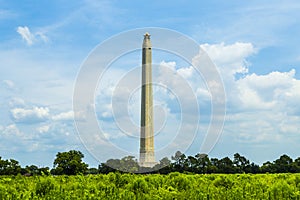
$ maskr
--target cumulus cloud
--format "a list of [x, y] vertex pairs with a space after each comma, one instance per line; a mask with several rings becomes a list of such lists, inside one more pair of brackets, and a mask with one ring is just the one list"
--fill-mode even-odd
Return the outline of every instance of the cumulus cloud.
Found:
[[211, 93], [206, 89], [202, 88], [198, 88], [196, 91], [196, 95], [199, 96], [200, 99], [205, 100], [210, 100], [211, 98]]
[[283, 133], [292, 133], [293, 135], [297, 135], [300, 131], [300, 125], [299, 127], [300, 117], [298, 116], [288, 116], [290, 117], [285, 117], [285, 118], [279, 121], [278, 122], [280, 130]]
[[215, 62], [219, 64], [223, 63], [224, 64], [231, 64], [237, 62], [235, 61], [243, 60], [248, 56], [256, 52], [256, 51], [252, 43], [247, 43], [238, 42], [229, 45], [225, 45], [225, 43], [215, 44], [209, 45], [211, 44], [203, 44], [199, 46], [204, 49], [214, 61]]
[[167, 71], [172, 70], [170, 71], [175, 71], [176, 69], [176, 62], [171, 62], [173, 61], [169, 62], [161, 61], [163, 62], [160, 62], [159, 66], [161, 71], [162, 73], [165, 72], [161, 70], [165, 70], [166, 69]]
[[[275, 71], [262, 75], [254, 73], [249, 74], [248, 69], [252, 65], [246, 60], [252, 55], [258, 52], [251, 43], [235, 43], [231, 45], [222, 44], [204, 44], [200, 46], [205, 50], [216, 65], [225, 84], [227, 101], [227, 120], [225, 124], [225, 133], [234, 132], [236, 134], [230, 136], [241, 142], [256, 143], [271, 142], [269, 141], [278, 142], [286, 136], [283, 135], [293, 134], [299, 130], [300, 118], [299, 119], [300, 110], [296, 102], [300, 102], [300, 81], [295, 76], [296, 72], [295, 68], [284, 72]], [[236, 73], [242, 73], [243, 77], [235, 78]]]
[[235, 43], [230, 45], [226, 45], [223, 43], [209, 45], [211, 44], [204, 44], [200, 45], [201, 48], [205, 51], [206, 51], [209, 56], [212, 60], [219, 68], [219, 70], [223, 71], [226, 70], [226, 72], [230, 74], [243, 73], [247, 73], [248, 71], [248, 63], [246, 60], [246, 58], [252, 55], [257, 52], [257, 51], [251, 43], [245, 43], [237, 42]]
[[74, 132], [74, 127], [64, 123], [55, 123], [39, 125], [37, 124], [17, 124], [13, 123], [5, 126], [0, 126], [1, 148], [3, 151], [12, 152], [33, 152], [58, 151], [63, 151], [67, 149], [74, 148], [82, 145], [76, 136], [70, 133]]
[[5, 85], [7, 89], [13, 89], [15, 86], [14, 82], [11, 80], [4, 80], [2, 81], [4, 85]]
[[[280, 109], [284, 109], [284, 107], [289, 107], [289, 105], [286, 105], [286, 101], [296, 97], [296, 96], [300, 97], [300, 92], [294, 89], [300, 84], [300, 81], [294, 78], [295, 74], [295, 70], [293, 69], [288, 72], [272, 72], [268, 74], [264, 75], [251, 74], [244, 77], [236, 81], [237, 87], [239, 90], [239, 97], [243, 106], [250, 108], [270, 109], [276, 107]], [[289, 95], [292, 94], [292, 96]]]
[[[158, 73], [159, 74], [154, 76], [154, 81], [164, 86], [167, 90], [166, 90], [170, 100], [174, 98], [173, 97], [175, 94], [177, 100], [180, 102], [181, 106], [181, 112], [186, 112], [195, 111], [197, 110], [196, 101], [195, 89], [192, 84], [191, 81], [187, 80], [187, 76], [191, 78], [192, 75], [197, 76], [197, 74], [193, 74], [194, 69], [192, 69], [193, 67], [184, 68], [180, 68], [176, 71], [176, 63], [174, 62], [168, 62], [162, 61], [159, 66]], [[171, 112], [173, 111], [171, 108]], [[195, 84], [199, 84], [199, 81], [198, 83]]]
[[41, 126], [36, 129], [39, 133], [45, 133], [49, 131], [50, 126], [48, 125], [43, 125], [45, 126]]
[[74, 113], [74, 111], [70, 110], [72, 111], [62, 112], [56, 115], [54, 115], [50, 118], [54, 121], [73, 121], [75, 117], [76, 122], [77, 121], [82, 121], [86, 119], [85, 113], [83, 112], [78, 112]]
[[66, 121], [73, 120], [74, 118], [74, 113], [73, 111], [69, 111], [67, 112], [63, 112], [57, 115], [55, 115], [51, 118], [55, 121]]
[[225, 131], [225, 135], [229, 137], [238, 142], [252, 144], [259, 143], [263, 144], [289, 142], [298, 135], [300, 129], [299, 125], [300, 121], [300, 117], [298, 116], [288, 115], [287, 113], [270, 110], [255, 110], [257, 111], [250, 112], [228, 113], [225, 128], [228, 131]]
[[17, 124], [11, 124], [9, 125], [5, 126], [7, 127], [2, 127], [2, 132], [4, 136], [8, 137], [12, 137], [16, 136], [19, 137], [23, 137], [24, 134], [22, 133], [16, 125]]
[[31, 109], [19, 108], [15, 108], [11, 110], [12, 117], [15, 122], [24, 123], [35, 123], [44, 121], [48, 119], [50, 115], [49, 112], [49, 108], [45, 107], [34, 107]]
[[195, 72], [194, 67], [192, 66], [184, 68], [179, 68], [177, 71], [178, 74], [185, 78], [189, 78], [192, 77], [192, 76]]
[[40, 40], [42, 40], [44, 42], [48, 42], [48, 38], [47, 37], [44, 33], [40, 32], [32, 33], [28, 27], [27, 26], [21, 27], [23, 26], [19, 26], [17, 29], [18, 34], [19, 33], [22, 38], [22, 39], [26, 41], [27, 45], [31, 46], [32, 45], [36, 42]]
[[110, 102], [109, 104], [105, 104], [102, 106], [104, 110], [101, 114], [102, 117], [105, 118], [111, 118], [113, 116], [112, 109], [112, 105]]
[[250, 74], [243, 78], [237, 81], [238, 84], [246, 84], [250, 86], [251, 88], [259, 90], [272, 89], [272, 90], [277, 89], [284, 89], [288, 88], [292, 86], [294, 81], [297, 81], [294, 79], [295, 73], [295, 69], [293, 69], [288, 72], [282, 72], [274, 71], [268, 74], [264, 75]]
[[9, 101], [9, 106], [12, 107], [21, 107], [25, 106], [25, 102], [22, 98], [14, 97]]

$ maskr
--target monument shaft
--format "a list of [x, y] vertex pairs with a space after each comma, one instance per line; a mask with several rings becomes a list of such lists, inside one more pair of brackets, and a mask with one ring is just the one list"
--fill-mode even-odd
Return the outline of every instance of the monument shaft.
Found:
[[141, 103], [141, 115], [140, 146], [140, 156], [139, 160], [140, 162], [140, 166], [147, 167], [151, 167], [156, 164], [155, 160], [154, 151], [154, 142], [153, 119], [153, 105], [152, 82], [152, 46], [150, 40], [150, 36], [147, 32], [144, 37], [142, 52], [142, 80]]

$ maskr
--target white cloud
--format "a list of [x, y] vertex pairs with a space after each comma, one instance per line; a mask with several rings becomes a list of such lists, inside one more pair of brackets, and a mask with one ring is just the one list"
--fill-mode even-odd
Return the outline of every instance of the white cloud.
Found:
[[112, 104], [110, 103], [108, 104], [102, 105], [104, 111], [101, 113], [101, 116], [104, 118], [109, 118], [113, 116], [112, 109]]
[[[182, 74], [188, 75], [191, 78], [199, 75], [195, 73], [191, 73], [194, 71], [191, 67], [187, 68], [183, 68], [176, 70], [176, 62], [168, 62], [162, 61], [159, 66], [158, 73], [157, 75], [154, 75], [153, 81], [159, 83], [164, 86], [167, 90], [168, 98], [172, 99], [174, 95], [181, 105], [181, 112], [197, 111], [196, 101], [197, 102], [195, 90], [196, 90], [195, 86], [199, 86], [202, 82], [193, 82], [181, 75]], [[168, 99], [164, 99], [164, 101], [168, 102]]]
[[81, 121], [86, 119], [85, 113], [83, 112], [79, 112], [73, 113], [75, 112], [71, 110], [71, 111], [66, 112], [62, 112], [58, 114], [51, 117], [52, 120], [55, 121], [73, 121], [74, 119], [75, 118], [77, 122], [78, 120]]
[[207, 89], [199, 88], [196, 90], [196, 95], [199, 96], [200, 99], [203, 100], [210, 100], [211, 98], [211, 94]]
[[246, 58], [251, 55], [252, 55], [257, 52], [257, 51], [251, 43], [246, 43], [236, 42], [236, 43], [229, 45], [225, 45], [224, 43], [209, 45], [211, 44], [204, 44], [200, 45], [201, 48], [206, 51], [209, 56], [212, 60], [219, 68], [222, 71], [225, 67], [226, 72], [231, 74], [233, 75], [237, 73], [247, 73], [248, 71]]
[[270, 89], [274, 90], [275, 89], [285, 89], [291, 87], [293, 84], [293, 79], [295, 75], [295, 69], [293, 69], [288, 72], [281, 72], [275, 71], [265, 75], [260, 75], [254, 74], [248, 75], [240, 80], [236, 81], [239, 82], [237, 83], [242, 85], [246, 84], [250, 87], [254, 89], [261, 90]]
[[41, 38], [41, 40], [45, 43], [49, 42], [49, 38], [43, 33], [41, 32], [37, 32], [36, 35], [37, 36], [40, 38]]
[[14, 82], [10, 80], [5, 80], [1, 81], [3, 82], [5, 86], [9, 89], [13, 89], [15, 86]]
[[[62, 123], [51, 123], [51, 125], [46, 124], [38, 126], [35, 124], [10, 124], [1, 128], [0, 129], [1, 145], [1, 149], [9, 152], [18, 153], [31, 152], [35, 153], [49, 151], [54, 152], [62, 150], [66, 150], [71, 148], [75, 148], [74, 145], [80, 146], [81, 143], [75, 135], [70, 133], [74, 132], [74, 128], [66, 124]], [[65, 137], [68, 136], [68, 138]]]
[[69, 111], [67, 112], [63, 112], [57, 115], [55, 115], [51, 118], [55, 121], [66, 121], [73, 120], [74, 118], [74, 113], [73, 111]]
[[49, 131], [50, 126], [48, 125], [43, 125], [45, 126], [41, 126], [36, 129], [39, 133], [45, 133]]
[[[225, 84], [227, 103], [227, 119], [224, 132], [230, 135], [234, 139], [239, 142], [255, 143], [278, 142], [290, 134], [294, 134], [300, 130], [300, 117], [300, 110], [297, 102], [300, 102], [300, 81], [295, 76], [296, 72], [295, 68], [289, 71], [283, 72], [274, 71], [267, 74], [261, 75], [255, 73], [249, 74], [247, 69], [251, 66], [247, 60], [249, 57], [258, 52], [251, 43], [235, 43], [231, 45], [226, 45], [223, 43], [210, 45], [206, 44], [200, 46], [205, 50], [216, 65]], [[197, 93], [208, 95], [203, 87], [197, 88]], [[235, 78], [236, 73], [242, 73], [243, 77]], [[235, 134], [229, 134], [230, 132]]]
[[9, 101], [9, 106], [12, 107], [21, 107], [25, 106], [25, 102], [22, 98], [14, 97]]
[[[273, 98], [273, 90], [278, 91], [279, 88], [286, 87], [283, 85], [289, 84], [287, 79], [293, 75], [294, 71], [283, 74], [276, 72], [263, 76], [255, 74], [248, 74], [248, 67], [250, 66], [247, 60], [248, 57], [258, 52], [251, 43], [245, 43], [237, 42], [228, 46], [223, 43], [217, 44], [204, 44], [200, 45], [208, 54], [217, 67], [225, 85], [227, 102], [228, 105], [235, 110], [231, 112], [250, 110], [253, 109], [269, 109], [277, 105]], [[238, 79], [234, 76], [238, 73], [243, 73], [244, 77]]]
[[42, 32], [40, 32], [32, 33], [30, 30], [27, 26], [21, 27], [23, 26], [19, 26], [17, 29], [17, 32], [21, 35], [22, 39], [24, 39], [26, 41], [27, 45], [31, 46], [32, 45], [39, 40], [41, 40], [46, 43], [47, 41], [48, 43], [48, 39], [47, 36]]
[[293, 69], [288, 72], [272, 72], [268, 74], [264, 75], [260, 75], [254, 74], [248, 75], [236, 81], [237, 88], [239, 89], [239, 94], [236, 96], [240, 98], [243, 106], [247, 109], [248, 108], [254, 109], [252, 108], [268, 109], [275, 108], [280, 111], [287, 111], [286, 109], [292, 105], [286, 104], [294, 100], [300, 100], [300, 93], [297, 87], [300, 86], [300, 81], [295, 78], [295, 70]]
[[22, 39], [24, 39], [29, 46], [33, 44], [35, 38], [33, 34], [32, 34], [27, 26], [22, 27], [20, 26], [17, 28], [17, 32], [21, 35]]
[[192, 66], [184, 68], [179, 68], [177, 71], [178, 74], [185, 78], [189, 78], [190, 77], [195, 73], [194, 67]]
[[24, 123], [34, 123], [44, 121], [48, 119], [50, 115], [49, 112], [49, 108], [45, 107], [33, 107], [33, 109], [17, 108], [12, 109], [11, 112], [12, 116], [14, 121]]
[[3, 128], [2, 133], [5, 135], [3, 136], [10, 137], [15, 137], [13, 136], [22, 137], [25, 135], [18, 129], [19, 128], [15, 125], [17, 124], [11, 124]]
[[251, 144], [258, 143], [262, 144], [277, 143], [286, 142], [292, 140], [292, 138], [298, 136], [299, 131], [300, 117], [298, 116], [292, 116], [282, 112], [274, 112], [271, 110], [258, 110], [260, 111], [246, 112], [232, 113], [228, 113], [227, 118], [225, 125], [225, 134], [233, 139], [238, 142]]
[[300, 131], [300, 125], [299, 127], [300, 121], [300, 117], [298, 116], [288, 116], [290, 117], [285, 117], [285, 118], [278, 122], [280, 130], [282, 133], [286, 133], [288, 134], [290, 133], [294, 135], [298, 135]]
[[167, 62], [163, 61], [159, 64], [160, 66], [160, 70], [164, 70], [164, 68], [168, 68], [172, 71], [176, 71], [176, 62]]
[[242, 107], [242, 108], [247, 110], [260, 109], [271, 109], [274, 105], [275, 107], [275, 102], [273, 102], [273, 98], [272, 100], [271, 98], [269, 102], [264, 102], [260, 95], [257, 91], [247, 88], [240, 87], [240, 92], [237, 97], [241, 100], [241, 104], [236, 106], [238, 107]]

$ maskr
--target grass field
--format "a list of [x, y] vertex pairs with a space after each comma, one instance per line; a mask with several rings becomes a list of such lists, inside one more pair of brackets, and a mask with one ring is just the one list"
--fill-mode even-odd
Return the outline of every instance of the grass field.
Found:
[[176, 172], [166, 175], [160, 175], [156, 174], [150, 175], [123, 174], [117, 173], [112, 173], [105, 175], [91, 175], [85, 176], [81, 175], [75, 176], [35, 176], [31, 177], [17, 176], [0, 176], [0, 199], [98, 199], [192, 199], [273, 199], [300, 199], [300, 174], [259, 174], [255, 175], [245, 174], [237, 174], [229, 175], [217, 174], [199, 175], [181, 174]]

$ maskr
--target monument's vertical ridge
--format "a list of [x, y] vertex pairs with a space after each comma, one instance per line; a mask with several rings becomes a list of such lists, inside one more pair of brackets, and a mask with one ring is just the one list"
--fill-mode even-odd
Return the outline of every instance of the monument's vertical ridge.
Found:
[[142, 49], [142, 80], [141, 103], [141, 115], [140, 146], [140, 156], [139, 160], [140, 166], [145, 167], [151, 167], [156, 164], [155, 160], [154, 151], [154, 141], [153, 118], [153, 105], [152, 82], [152, 47], [150, 39], [150, 33], [145, 33], [144, 37]]

